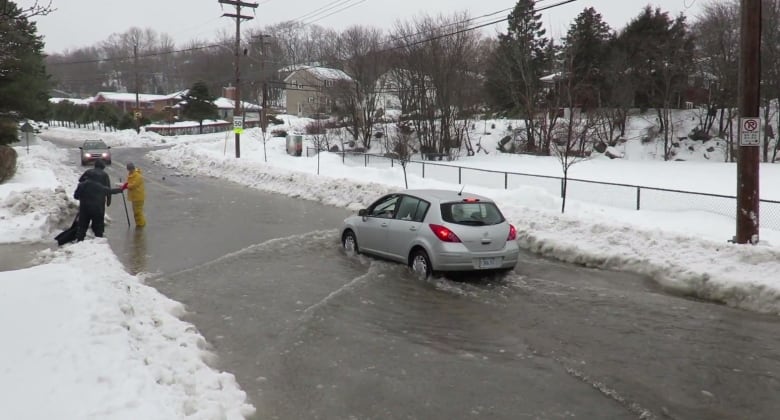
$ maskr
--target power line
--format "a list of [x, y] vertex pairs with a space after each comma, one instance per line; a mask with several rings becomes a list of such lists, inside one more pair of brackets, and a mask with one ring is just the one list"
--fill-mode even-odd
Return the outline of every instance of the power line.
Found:
[[360, 0], [355, 3], [353, 3], [342, 8], [325, 15], [318, 18], [304, 23], [303, 25], [309, 25], [317, 22], [338, 13], [356, 6], [365, 2], [367, 0]]
[[[482, 28], [506, 21], [509, 19], [509, 15], [507, 17], [489, 22], [447, 33], [424, 39], [407, 44], [394, 47], [378, 51], [379, 52], [383, 52], [410, 47], [452, 36]], [[578, 1], [576, 0], [564, 0], [554, 4], [540, 8], [534, 9], [533, 12], [538, 12], [571, 3]]]
[[[507, 17], [470, 27], [420, 40], [407, 44], [393, 47], [377, 51], [378, 52], [385, 52], [417, 45], [489, 26], [506, 21], [510, 18]], [[222, 43], [217, 43], [200, 46], [153, 53], [139, 54], [137, 58], [147, 58], [165, 55], [190, 52], [219, 47], [229, 47]], [[135, 57], [131, 56], [103, 58], [62, 62], [55, 62], [47, 63], [47, 66], [71, 65], [97, 63], [112, 61], [114, 62], [131, 60]], [[491, 13], [457, 22], [451, 23], [437, 27], [439, 29], [457, 25], [498, 14], [508, 9], [502, 9]], [[557, 3], [535, 9], [534, 12], [538, 12], [574, 2], [578, 0], [564, 0]], [[393, 39], [395, 41], [405, 39], [424, 34], [426, 31], [416, 33]]]
[[313, 15], [320, 13], [325, 9], [329, 7], [336, 6], [340, 3], [348, 2], [353, 0], [334, 0], [329, 3], [318, 8], [308, 12], [292, 20], [295, 21], [300, 21], [308, 18]]

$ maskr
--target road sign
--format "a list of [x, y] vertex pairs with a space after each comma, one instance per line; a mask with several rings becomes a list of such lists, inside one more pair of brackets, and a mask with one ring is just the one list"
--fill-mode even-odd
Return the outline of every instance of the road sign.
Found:
[[760, 146], [760, 118], [740, 118], [740, 133], [739, 146]]
[[134, 114], [135, 119], [141, 119], [142, 117], [142, 113], [139, 111], [135, 111]]
[[234, 133], [239, 134], [243, 133], [243, 118], [240, 116], [234, 116], [233, 119], [233, 129]]
[[31, 124], [30, 124], [27, 122], [25, 122], [20, 128], [22, 132], [26, 133], [30, 133], [34, 131], [34, 129]]

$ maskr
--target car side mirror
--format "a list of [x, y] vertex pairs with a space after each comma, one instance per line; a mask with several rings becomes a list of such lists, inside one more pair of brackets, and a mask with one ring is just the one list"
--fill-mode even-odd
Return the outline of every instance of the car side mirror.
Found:
[[358, 216], [362, 217], [366, 217], [368, 216], [368, 212], [367, 209], [360, 209], [358, 212]]
[[81, 150], [83, 150], [83, 147], [81, 146], [77, 147]]
[[107, 149], [111, 149], [111, 146], [107, 146]]

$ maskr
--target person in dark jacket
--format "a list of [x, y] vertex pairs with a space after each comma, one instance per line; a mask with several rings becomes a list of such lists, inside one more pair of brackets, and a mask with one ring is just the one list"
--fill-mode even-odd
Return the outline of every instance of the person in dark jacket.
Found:
[[74, 193], [74, 198], [79, 200], [79, 208], [78, 225], [76, 237], [76, 241], [83, 241], [86, 235], [86, 231], [90, 226], [96, 237], [103, 237], [104, 227], [105, 208], [111, 204], [111, 195], [117, 193], [121, 193], [121, 189], [117, 188], [113, 190], [110, 186], [110, 178], [104, 170], [105, 164], [99, 159], [95, 161], [95, 167], [84, 172], [79, 179], [79, 183]]

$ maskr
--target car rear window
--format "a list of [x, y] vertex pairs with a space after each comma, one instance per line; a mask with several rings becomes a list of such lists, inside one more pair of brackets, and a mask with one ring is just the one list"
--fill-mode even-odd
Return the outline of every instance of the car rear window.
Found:
[[442, 219], [447, 222], [456, 224], [476, 226], [493, 225], [503, 223], [505, 220], [502, 214], [496, 205], [491, 202], [456, 202], [452, 203], [445, 203], [441, 204], [441, 211]]

